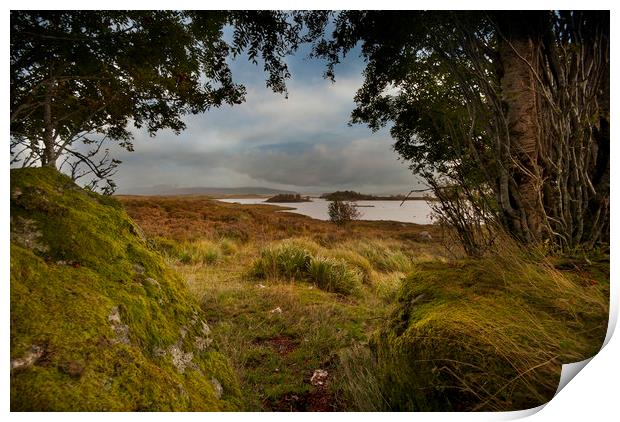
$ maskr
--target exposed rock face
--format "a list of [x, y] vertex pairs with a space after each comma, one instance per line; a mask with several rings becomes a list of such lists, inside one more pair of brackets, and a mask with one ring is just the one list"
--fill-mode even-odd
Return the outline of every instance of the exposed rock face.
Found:
[[198, 368], [193, 361], [194, 356], [192, 352], [187, 352], [183, 351], [179, 345], [173, 345], [169, 347], [168, 352], [171, 356], [173, 365], [178, 369], [179, 373], [185, 373], [186, 368], [190, 368], [198, 370]]
[[211, 345], [213, 340], [211, 338], [205, 337], [196, 337], [195, 344], [197, 349], [201, 351], [204, 351], [207, 347]]
[[[154, 354], [160, 357], [170, 356], [172, 363], [176, 368], [179, 373], [183, 373], [189, 368], [204, 374], [194, 360], [194, 352], [184, 350], [184, 341], [191, 330], [186, 326], [182, 326], [179, 330], [180, 337], [176, 343], [165, 349], [159, 348], [155, 349]], [[198, 325], [202, 327], [200, 332], [204, 337], [200, 335], [194, 336], [190, 334], [190, 341], [193, 337], [193, 343], [198, 351], [203, 352], [213, 341], [210, 337], [210, 329], [206, 323], [202, 321], [195, 315], [191, 322], [191, 327]]]
[[26, 354], [19, 358], [13, 359], [11, 361], [11, 369], [16, 369], [33, 365], [36, 361], [42, 357], [44, 352], [44, 348], [34, 344]]
[[129, 327], [125, 324], [122, 323], [118, 307], [116, 305], [112, 310], [108, 316], [108, 320], [111, 324], [111, 329], [115, 332], [116, 336], [116, 341], [121, 343], [128, 344], [130, 343], [129, 332]]
[[37, 227], [36, 221], [19, 216], [14, 219], [11, 217], [11, 226], [10, 235], [11, 241], [16, 243], [23, 247], [35, 250], [35, 251], [44, 253], [48, 251], [49, 247], [43, 243], [41, 230], [40, 232]]
[[211, 381], [210, 381], [213, 386], [216, 396], [219, 400], [222, 397], [224, 390], [222, 386], [219, 381], [215, 378], [212, 378]]

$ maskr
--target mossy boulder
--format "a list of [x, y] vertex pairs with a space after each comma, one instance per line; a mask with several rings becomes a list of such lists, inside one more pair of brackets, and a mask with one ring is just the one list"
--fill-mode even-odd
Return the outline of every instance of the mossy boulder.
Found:
[[377, 383], [386, 410], [432, 411], [465, 410], [517, 410], [535, 407], [551, 400], [557, 388], [562, 364], [583, 360], [597, 354], [605, 337], [608, 315], [608, 286], [577, 282], [541, 262], [529, 262], [514, 256], [447, 263], [426, 263], [418, 265], [401, 286], [396, 308], [387, 324], [370, 342]]
[[190, 296], [182, 280], [166, 266], [160, 255], [153, 249], [116, 200], [80, 188], [67, 177], [50, 168], [11, 170], [11, 352], [11, 410], [59, 411], [194, 410], [212, 411], [237, 410], [241, 402], [236, 378], [225, 357], [216, 350], [199, 307]]

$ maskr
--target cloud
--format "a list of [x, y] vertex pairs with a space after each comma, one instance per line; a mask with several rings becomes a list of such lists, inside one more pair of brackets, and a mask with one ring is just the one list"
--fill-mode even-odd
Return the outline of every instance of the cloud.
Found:
[[305, 72], [288, 83], [289, 98], [271, 92], [258, 80], [246, 82], [248, 92], [245, 104], [212, 110], [204, 114], [186, 117], [187, 129], [178, 136], [170, 131], [162, 131], [152, 138], [142, 131], [135, 131], [135, 152], [129, 153], [117, 149], [116, 153], [123, 162], [117, 175], [120, 191], [129, 192], [134, 188], [162, 184], [182, 186], [270, 186], [302, 191], [326, 191], [339, 188], [358, 189], [372, 189], [383, 192], [407, 190], [415, 180], [405, 164], [397, 160], [398, 156], [391, 148], [392, 141], [385, 129], [374, 134], [362, 125], [348, 126], [349, 115], [354, 106], [353, 97], [362, 80], [360, 74], [347, 74], [334, 84], [317, 76], [307, 76]]
[[271, 183], [287, 183], [302, 187], [325, 187], [336, 186], [349, 187], [372, 184], [379, 185], [405, 184], [411, 179], [411, 175], [404, 164], [396, 162], [396, 157], [390, 149], [388, 140], [364, 140], [352, 140], [344, 144], [332, 145], [328, 141], [312, 144], [277, 146], [250, 149], [238, 155], [231, 165], [236, 171], [246, 173], [252, 178], [264, 180]]

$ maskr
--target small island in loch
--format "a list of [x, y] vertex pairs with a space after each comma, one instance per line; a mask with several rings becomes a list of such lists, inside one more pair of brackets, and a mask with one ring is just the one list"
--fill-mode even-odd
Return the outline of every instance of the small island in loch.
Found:
[[400, 201], [407, 200], [427, 200], [427, 198], [421, 197], [413, 197], [406, 195], [399, 194], [397, 195], [379, 196], [377, 195], [365, 194], [353, 191], [336, 191], [336, 192], [321, 194], [321, 198], [332, 201], [358, 201], [381, 200], [396, 200]]
[[277, 194], [277, 195], [270, 197], [263, 202], [276, 203], [283, 203], [304, 202], [312, 202], [309, 196], [302, 196], [299, 194]]

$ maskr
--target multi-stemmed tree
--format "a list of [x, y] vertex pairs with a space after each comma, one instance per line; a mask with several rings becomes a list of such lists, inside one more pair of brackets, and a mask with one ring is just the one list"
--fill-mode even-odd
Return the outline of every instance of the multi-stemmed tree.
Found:
[[364, 83], [356, 95], [357, 106], [352, 115], [352, 122], [364, 122], [374, 129], [390, 124], [396, 152], [411, 162], [412, 171], [423, 176], [439, 200], [436, 207], [441, 218], [452, 226], [469, 253], [475, 255], [482, 254], [499, 226], [524, 242], [549, 242], [564, 249], [593, 245], [609, 237], [609, 12], [551, 11], [521, 12], [421, 12], [344, 11], [337, 15], [332, 36], [316, 43], [315, 54], [329, 59], [327, 75], [333, 77], [333, 66], [359, 43], [366, 63]]

